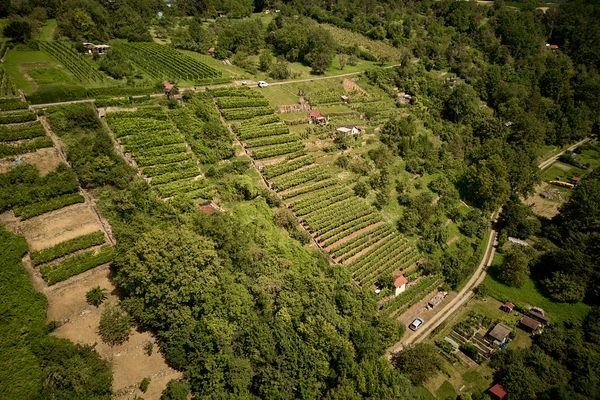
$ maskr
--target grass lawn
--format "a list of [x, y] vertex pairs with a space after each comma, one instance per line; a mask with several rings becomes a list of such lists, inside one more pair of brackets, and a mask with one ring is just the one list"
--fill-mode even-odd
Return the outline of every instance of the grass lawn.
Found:
[[[44, 52], [29, 49], [23, 46], [17, 46], [16, 48], [9, 50], [4, 59], [4, 65], [9, 77], [16, 87], [23, 90], [27, 93], [32, 93], [36, 89], [38, 85], [33, 78], [27, 79], [23, 73], [30, 69], [41, 68], [47, 70], [52, 69], [64, 71], [64, 74], [60, 74], [61, 79], [65, 75], [70, 76], [66, 70], [52, 59], [49, 55]], [[43, 74], [47, 79], [51, 73], [47, 71]], [[70, 83], [68, 82], [63, 82], [57, 81], [60, 83]], [[59, 76], [57, 72], [57, 77]]]
[[499, 268], [502, 263], [503, 258], [501, 254], [496, 253], [490, 273], [486, 277], [484, 282], [491, 296], [501, 301], [510, 301], [522, 307], [533, 306], [541, 307], [552, 321], [561, 322], [571, 321], [576, 322], [583, 320], [590, 307], [582, 303], [571, 304], [554, 302], [542, 295], [539, 291], [532, 279], [528, 279], [521, 288], [510, 287], [499, 282], [493, 278], [493, 268]]
[[41, 29], [39, 33], [38, 39], [41, 40], [45, 41], [49, 41], [53, 40], [53, 36], [57, 26], [57, 23], [55, 19], [48, 19], [44, 25]]
[[[294, 104], [298, 103], [297, 91], [294, 91], [290, 85], [277, 85], [275, 86], [270, 86], [262, 89], [261, 92], [273, 107], [276, 107], [280, 105], [285, 105]], [[303, 117], [306, 117], [306, 113], [302, 112]]]
[[455, 399], [457, 395], [456, 391], [450, 382], [446, 380], [443, 383], [438, 389], [435, 393], [437, 399], [442, 400], [453, 400]]

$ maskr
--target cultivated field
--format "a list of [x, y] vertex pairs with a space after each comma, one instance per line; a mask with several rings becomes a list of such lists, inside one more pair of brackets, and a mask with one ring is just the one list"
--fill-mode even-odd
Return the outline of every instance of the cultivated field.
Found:
[[[223, 116], [227, 120], [249, 154], [256, 162], [263, 176], [291, 210], [320, 247], [328, 253], [334, 261], [348, 268], [357, 282], [364, 286], [371, 286], [381, 278], [395, 273], [404, 272], [415, 280], [414, 288], [399, 300], [390, 303], [385, 312], [393, 313], [437, 283], [438, 277], [419, 278], [414, 266], [420, 256], [412, 243], [383, 221], [379, 212], [364, 200], [354, 195], [353, 191], [336, 177], [341, 172], [331, 163], [319, 163], [317, 159], [323, 154], [308, 150], [301, 137], [293, 132], [265, 103], [259, 91], [248, 89], [219, 89], [210, 92], [215, 99]], [[321, 104], [339, 102], [338, 92], [326, 99], [324, 92], [314, 91], [320, 93]]]

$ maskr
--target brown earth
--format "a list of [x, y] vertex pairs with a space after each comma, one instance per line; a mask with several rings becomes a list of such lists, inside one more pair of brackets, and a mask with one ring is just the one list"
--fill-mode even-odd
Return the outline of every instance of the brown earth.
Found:
[[533, 212], [538, 215], [547, 218], [551, 218], [559, 213], [559, 208], [563, 205], [567, 198], [563, 195], [559, 198], [555, 199], [548, 199], [541, 196], [540, 193], [553, 187], [544, 181], [534, 189], [534, 195], [531, 196], [524, 200], [524, 203], [530, 206]]
[[355, 92], [359, 92], [363, 94], [367, 94], [367, 92], [351, 79], [347, 78], [344, 78], [343, 83], [343, 87], [345, 92], [348, 93]]
[[[79, 275], [69, 280], [46, 289], [45, 293], [48, 299], [47, 319], [51, 321], [57, 321], [62, 324], [54, 331], [53, 335], [83, 344], [94, 344], [95, 348], [102, 357], [112, 363], [114, 399], [130, 399], [137, 395], [142, 396], [145, 400], [159, 399], [161, 393], [171, 379], [179, 379], [181, 374], [167, 365], [159, 351], [157, 343], [148, 332], [138, 332], [133, 329], [129, 340], [124, 344], [112, 347], [103, 343], [97, 332], [101, 311], [103, 307], [97, 308], [88, 304], [85, 300], [85, 293], [92, 288], [98, 286], [107, 289], [108, 299], [104, 304], [116, 302], [117, 298], [114, 292], [114, 287], [109, 279], [109, 266], [105, 265]], [[147, 393], [141, 393], [137, 387], [141, 380], [148, 376], [151, 380]], [[149, 356], [145, 353], [144, 346], [149, 342], [153, 344], [153, 353]]]
[[[55, 148], [51, 147], [52, 148], [43, 148], [31, 153], [27, 153], [22, 155], [23, 162], [35, 166], [43, 177], [57, 168], [61, 161], [61, 160]], [[0, 174], [8, 172], [11, 168], [11, 165], [15, 157], [8, 158], [0, 159]]]
[[21, 222], [20, 225], [21, 234], [25, 237], [31, 251], [36, 251], [51, 247], [62, 242], [73, 239], [80, 236], [102, 230], [102, 226], [98, 222], [96, 216], [85, 203], [81, 203], [65, 207]]

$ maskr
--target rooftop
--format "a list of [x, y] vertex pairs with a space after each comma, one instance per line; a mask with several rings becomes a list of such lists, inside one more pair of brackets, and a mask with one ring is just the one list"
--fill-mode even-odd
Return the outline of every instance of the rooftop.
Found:
[[407, 278], [402, 275], [400, 275], [396, 277], [394, 281], [394, 286], [396, 287], [400, 287], [408, 282]]
[[512, 332], [510, 328], [505, 325], [501, 323], [499, 323], [494, 326], [494, 328], [487, 334], [491, 337], [496, 340], [500, 342], [503, 342], [509, 335]]
[[489, 393], [493, 395], [496, 399], [503, 400], [508, 394], [506, 390], [502, 385], [497, 383], [498, 384], [493, 385], [488, 391]]

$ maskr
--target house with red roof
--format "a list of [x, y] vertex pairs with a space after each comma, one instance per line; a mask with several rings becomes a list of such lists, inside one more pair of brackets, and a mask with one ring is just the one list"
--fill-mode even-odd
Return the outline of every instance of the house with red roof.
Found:
[[394, 296], [397, 296], [406, 290], [406, 285], [408, 282], [407, 278], [402, 275], [400, 275], [396, 277], [394, 281], [394, 285], [395, 289]]
[[493, 399], [499, 400], [503, 400], [507, 397], [508, 393], [507, 390], [500, 384], [498, 383], [494, 385], [488, 390], [488, 392], [492, 398]]

